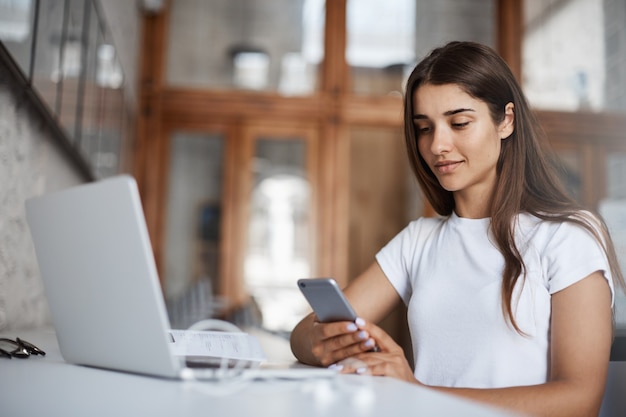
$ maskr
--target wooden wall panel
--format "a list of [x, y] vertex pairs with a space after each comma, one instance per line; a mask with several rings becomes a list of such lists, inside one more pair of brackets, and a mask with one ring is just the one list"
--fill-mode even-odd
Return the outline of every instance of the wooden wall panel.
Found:
[[523, 34], [523, 0], [497, 0], [496, 9], [497, 9], [495, 26], [497, 31], [497, 44], [496, 48], [499, 53], [508, 64], [518, 81], [522, 80], [521, 50]]
[[143, 20], [140, 70], [139, 103], [139, 113], [137, 117], [137, 125], [136, 160], [133, 172], [141, 192], [142, 202], [157, 264], [159, 266], [163, 258], [162, 252], [163, 242], [161, 223], [163, 216], [161, 209], [164, 199], [162, 180], [166, 173], [163, 167], [163, 131], [161, 122], [162, 104], [163, 75], [165, 51], [165, 40], [167, 36], [167, 22], [165, 14], [145, 14]]

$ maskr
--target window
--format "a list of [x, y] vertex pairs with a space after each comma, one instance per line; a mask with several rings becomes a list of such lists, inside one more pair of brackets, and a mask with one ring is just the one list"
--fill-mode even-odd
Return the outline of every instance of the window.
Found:
[[97, 0], [0, 0], [0, 40], [10, 53], [24, 76], [24, 89], [34, 93], [29, 94], [52, 127], [56, 137], [68, 150], [68, 154], [87, 178], [105, 177], [121, 172], [122, 158], [131, 148], [126, 146], [130, 139], [126, 134], [131, 126], [132, 112], [128, 109], [124, 76], [111, 35], [104, 20]]
[[457, 0], [453, 2], [421, 0], [391, 0], [385, 2], [383, 12], [379, 1], [373, 0], [349, 0], [347, 6], [347, 40], [346, 59], [351, 69], [353, 93], [365, 95], [401, 95], [405, 81], [416, 62], [434, 47], [453, 40], [469, 40], [478, 41], [490, 45], [494, 45], [494, 21], [495, 1]]
[[523, 82], [525, 92], [532, 106], [538, 109], [565, 111], [583, 111], [626, 110], [626, 52], [626, 30], [623, 24], [626, 5], [622, 2], [608, 2], [600, 0], [580, 0], [564, 1], [524, 0]]
[[178, 0], [172, 3], [169, 30], [169, 47], [167, 59], [167, 83], [173, 86], [222, 89], [233, 88], [245, 90], [278, 92], [287, 96], [312, 94], [316, 88], [318, 66], [323, 56], [324, 2], [319, 0], [215, 0], [208, 2], [204, 0]]

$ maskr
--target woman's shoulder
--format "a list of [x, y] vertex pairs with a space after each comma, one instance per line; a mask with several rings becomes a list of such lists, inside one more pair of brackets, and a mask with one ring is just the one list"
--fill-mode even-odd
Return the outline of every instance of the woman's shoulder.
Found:
[[602, 223], [599, 217], [590, 211], [586, 210], [576, 210], [569, 213], [558, 214], [546, 213], [533, 214], [525, 212], [521, 213], [517, 216], [518, 224], [523, 228], [534, 227], [553, 228], [559, 228], [563, 226], [568, 227], [575, 227], [585, 228], [583, 224], [596, 229], [602, 227]]
[[549, 215], [540, 214], [539, 216], [527, 213], [521, 213], [518, 217], [518, 227], [517, 232], [528, 238], [543, 241], [547, 243], [550, 241], [561, 241], [571, 239], [577, 240], [581, 239], [585, 240], [594, 237], [592, 230], [601, 235], [600, 231], [602, 227], [601, 221], [596, 215], [589, 211], [583, 210], [579, 210], [562, 216], [556, 217]]

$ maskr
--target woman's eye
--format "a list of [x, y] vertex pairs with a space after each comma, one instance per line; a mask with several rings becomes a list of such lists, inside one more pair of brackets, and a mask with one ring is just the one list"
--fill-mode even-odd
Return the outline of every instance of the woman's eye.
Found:
[[428, 126], [416, 126], [418, 134], [425, 134], [429, 132], [430, 132], [431, 128]]
[[452, 123], [452, 126], [455, 128], [463, 128], [469, 125], [470, 122], [468, 121], [469, 122]]

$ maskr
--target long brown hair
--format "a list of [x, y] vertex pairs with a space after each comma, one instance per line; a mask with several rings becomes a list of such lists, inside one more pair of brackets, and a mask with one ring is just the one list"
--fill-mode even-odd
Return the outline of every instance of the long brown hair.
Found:
[[554, 158], [539, 134], [538, 123], [509, 67], [495, 51], [486, 46], [471, 42], [452, 42], [435, 50], [419, 63], [408, 78], [404, 106], [405, 138], [410, 164], [424, 194], [436, 212], [444, 216], [450, 215], [455, 207], [453, 194], [443, 188], [418, 151], [418, 135], [413, 120], [413, 97], [417, 89], [424, 84], [440, 85], [455, 84], [471, 96], [484, 102], [488, 105], [493, 122], [497, 125], [505, 118], [505, 106], [509, 103], [514, 103], [514, 131], [510, 137], [503, 141], [497, 167], [497, 178], [490, 202], [491, 231], [497, 246], [505, 261], [501, 293], [503, 313], [516, 330], [522, 333], [515, 321], [512, 306], [512, 294], [518, 279], [526, 273], [524, 262], [515, 241], [515, 218], [520, 213], [525, 212], [548, 221], [576, 223], [592, 233], [605, 250], [615, 283], [626, 287], [618, 263], [614, 248], [605, 225], [598, 215], [593, 216], [572, 199], [562, 184], [553, 164]]

